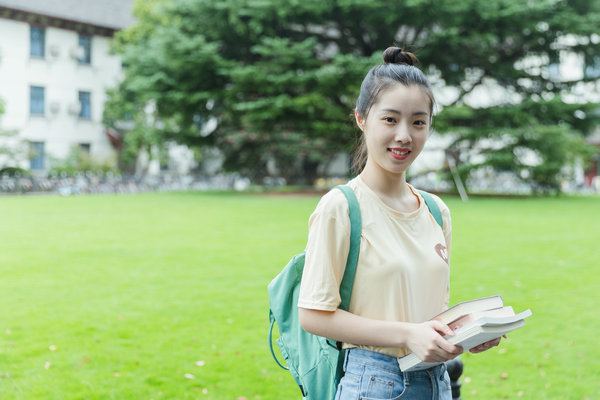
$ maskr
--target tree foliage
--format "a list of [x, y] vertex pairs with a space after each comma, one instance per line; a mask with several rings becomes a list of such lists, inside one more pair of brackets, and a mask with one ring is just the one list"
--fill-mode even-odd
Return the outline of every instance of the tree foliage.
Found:
[[464, 105], [445, 108], [436, 121], [437, 127], [443, 131], [453, 131], [456, 135], [456, 140], [450, 145], [449, 154], [457, 159], [470, 160], [462, 163], [461, 174], [465, 180], [471, 171], [480, 167], [489, 166], [496, 170], [514, 172], [524, 181], [530, 184], [534, 191], [560, 192], [560, 180], [569, 178], [562, 171], [566, 165], [573, 165], [577, 157], [586, 159], [593, 155], [592, 150], [586, 145], [583, 134], [589, 133], [596, 127], [598, 118], [598, 105], [594, 103], [578, 104], [569, 104], [564, 102], [557, 96], [548, 101], [527, 99], [517, 104], [505, 104], [493, 107], [475, 108]]
[[[0, 124], [0, 168], [2, 168], [1, 172], [5, 173], [9, 170], [18, 170], [19, 161], [25, 153], [24, 144], [19, 138], [16, 131], [8, 131], [2, 128], [2, 125]], [[0, 122], [2, 121], [2, 116], [4, 113], [4, 104], [1, 98], [0, 101]]]
[[[156, 0], [136, 2], [138, 24], [118, 34], [116, 48], [125, 61], [125, 79], [110, 98], [104, 121], [110, 126], [127, 115], [141, 128], [125, 135], [133, 150], [143, 143], [173, 140], [184, 144], [217, 146], [224, 154], [226, 167], [257, 178], [267, 173], [268, 160], [274, 160], [281, 174], [292, 180], [315, 176], [317, 166], [326, 163], [335, 153], [351, 149], [356, 132], [350, 117], [362, 78], [370, 66], [380, 62], [381, 51], [394, 43], [416, 52], [436, 87], [454, 88], [441, 101], [435, 127], [439, 131], [459, 134], [452, 148], [462, 164], [476, 166], [486, 165], [511, 170], [542, 186], [555, 185], [558, 171], [572, 156], [579, 155], [583, 140], [599, 118], [583, 95], [567, 102], [568, 93], [581, 93], [586, 84], [593, 85], [595, 77], [561, 80], [549, 72], [549, 67], [572, 52], [591, 64], [600, 54], [599, 3], [580, 0], [538, 0], [442, 1], [418, 0], [391, 2], [380, 0], [223, 0]], [[480, 103], [472, 99], [479, 87], [494, 85], [503, 94]], [[520, 157], [521, 148], [532, 150], [543, 162], [529, 167]], [[146, 112], [148, 103], [154, 106], [149, 136], [147, 118], [134, 115]], [[218, 122], [214, 130], [206, 129], [210, 120]], [[484, 145], [494, 141], [493, 151]]]

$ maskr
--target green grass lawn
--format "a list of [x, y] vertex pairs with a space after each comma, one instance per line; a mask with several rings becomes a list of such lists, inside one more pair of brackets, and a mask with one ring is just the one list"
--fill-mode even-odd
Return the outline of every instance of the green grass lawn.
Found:
[[[265, 287], [293, 255], [304, 247], [308, 217], [319, 198], [205, 193], [165, 193], [119, 196], [41, 197], [0, 197], [0, 399], [300, 399], [299, 392], [290, 375], [273, 363], [266, 342], [268, 326], [268, 301]], [[453, 211], [452, 282], [451, 302], [499, 293], [517, 312], [530, 307], [533, 312], [525, 328], [515, 332], [499, 347], [478, 355], [464, 355], [463, 399], [600, 399], [600, 347], [598, 343], [600, 294], [600, 198], [571, 198], [545, 199], [473, 199], [465, 204], [454, 198], [445, 199]]]

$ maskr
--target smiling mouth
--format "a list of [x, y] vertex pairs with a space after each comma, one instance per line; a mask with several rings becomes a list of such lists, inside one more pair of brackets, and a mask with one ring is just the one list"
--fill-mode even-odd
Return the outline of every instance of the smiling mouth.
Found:
[[407, 149], [402, 149], [390, 148], [387, 150], [389, 150], [392, 156], [393, 157], [398, 160], [403, 160], [407, 158], [411, 152], [411, 151]]
[[403, 150], [395, 149], [388, 149], [394, 154], [400, 156], [404, 156], [409, 154], [410, 152], [409, 150], [401, 149]]

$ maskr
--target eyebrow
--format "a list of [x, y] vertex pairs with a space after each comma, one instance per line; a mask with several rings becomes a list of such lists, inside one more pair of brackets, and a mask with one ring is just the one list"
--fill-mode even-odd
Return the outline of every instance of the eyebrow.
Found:
[[[394, 109], [384, 109], [380, 110], [380, 113], [389, 112], [391, 112], [399, 115], [403, 114], [399, 111]], [[414, 116], [419, 115], [423, 115], [428, 116], [429, 114], [428, 112], [424, 111], [417, 111], [412, 114]]]

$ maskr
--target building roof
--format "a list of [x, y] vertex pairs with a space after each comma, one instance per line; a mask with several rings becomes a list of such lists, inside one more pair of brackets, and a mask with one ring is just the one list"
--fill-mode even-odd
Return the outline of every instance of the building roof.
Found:
[[45, 16], [62, 20], [71, 21], [114, 30], [119, 30], [133, 24], [135, 21], [132, 14], [133, 0], [18, 0], [0, 0], [0, 8], [5, 8], [23, 12]]

